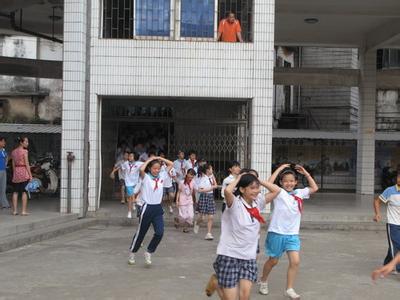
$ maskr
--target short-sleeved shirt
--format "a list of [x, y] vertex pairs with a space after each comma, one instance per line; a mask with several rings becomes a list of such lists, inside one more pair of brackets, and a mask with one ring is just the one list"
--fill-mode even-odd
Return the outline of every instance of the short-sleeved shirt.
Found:
[[195, 188], [195, 181], [193, 180], [191, 180], [191, 182], [185, 184], [184, 181], [180, 181], [178, 182], [179, 196], [179, 206], [182, 206], [189, 205], [193, 204], [193, 192]]
[[[215, 180], [214, 176], [209, 176], [205, 175], [201, 177], [200, 176], [198, 183], [197, 182], [198, 186], [199, 192], [203, 192], [199, 190], [201, 189], [210, 189], [215, 181]], [[204, 193], [211, 194], [213, 193], [213, 190], [209, 191]]]
[[237, 33], [241, 32], [241, 28], [240, 24], [238, 20], [236, 20], [232, 23], [231, 23], [226, 19], [224, 19], [220, 21], [219, 25], [218, 32], [221, 33], [221, 41], [226, 42], [237, 42]]
[[264, 209], [265, 205], [265, 197], [258, 197], [251, 206], [243, 199], [240, 197], [235, 197], [231, 206], [226, 208], [221, 218], [221, 234], [217, 249], [217, 254], [245, 260], [256, 259], [260, 227], [259, 221], [251, 217], [250, 213], [248, 212], [246, 208], [257, 207], [260, 211]]
[[124, 174], [125, 186], [135, 186], [138, 184], [140, 172], [140, 168], [143, 164], [144, 163], [139, 161], [133, 162], [127, 161], [122, 164], [121, 169], [122, 169]]
[[184, 179], [186, 173], [185, 166], [185, 160], [181, 160], [177, 159], [178, 160], [175, 160], [173, 164], [173, 168], [174, 168], [176, 172], [178, 182], [179, 181]]
[[387, 204], [387, 221], [389, 224], [400, 225], [400, 187], [396, 185], [386, 188], [383, 193], [379, 196], [380, 200], [386, 204]]
[[185, 161], [185, 173], [190, 169], [194, 169], [197, 174], [198, 170], [197, 161], [195, 160], [196, 161], [192, 161], [189, 159]]
[[299, 209], [299, 205], [297, 200], [292, 196], [294, 195], [302, 199], [308, 199], [310, 195], [310, 191], [308, 187], [303, 189], [296, 189], [290, 193], [283, 189], [282, 188], [280, 192], [273, 201], [274, 207], [272, 212], [271, 219], [268, 231], [273, 232], [280, 234], [287, 235], [294, 235], [299, 234], [300, 223], [301, 219], [301, 213]]
[[[232, 183], [235, 179], [235, 177], [231, 174], [223, 180], [221, 190], [221, 195], [224, 200], [225, 197], [224, 192], [227, 186]], [[224, 201], [225, 203], [225, 200]]]
[[156, 177], [156, 178], [151, 175], [147, 173], [145, 175], [142, 179], [141, 188], [141, 199], [146, 203], [151, 205], [160, 204], [162, 201], [163, 195], [163, 191], [164, 183], [165, 179], [166, 173], [164, 173], [160, 172], [158, 177]]
[[2, 171], [6, 170], [7, 158], [7, 153], [3, 147], [1, 150], [0, 148], [0, 171]]
[[166, 165], [162, 165], [161, 170], [160, 172], [165, 173], [163, 176], [165, 179], [163, 186], [166, 188], [168, 188], [172, 187], [173, 183], [172, 177], [176, 176], [176, 172], [174, 168], [170, 168], [172, 169], [168, 172], [167, 171], [167, 167]]

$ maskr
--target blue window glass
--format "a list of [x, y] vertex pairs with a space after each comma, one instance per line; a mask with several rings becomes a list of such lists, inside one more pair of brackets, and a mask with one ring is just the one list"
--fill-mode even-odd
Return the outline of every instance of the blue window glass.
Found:
[[136, 35], [143, 36], [170, 36], [170, 0], [136, 0]]
[[181, 5], [181, 33], [180, 33], [182, 37], [205, 37], [210, 38], [214, 37], [214, 20], [215, 0], [182, 0]]

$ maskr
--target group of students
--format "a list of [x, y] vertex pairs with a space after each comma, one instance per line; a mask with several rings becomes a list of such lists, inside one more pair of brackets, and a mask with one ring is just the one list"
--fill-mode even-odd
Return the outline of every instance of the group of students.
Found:
[[[265, 251], [268, 258], [264, 265], [259, 291], [262, 295], [268, 294], [268, 278], [271, 271], [285, 251], [289, 257], [286, 296], [292, 299], [300, 299], [293, 287], [299, 264], [300, 241], [299, 236], [300, 221], [303, 208], [303, 201], [318, 190], [318, 186], [310, 175], [302, 166], [285, 164], [279, 167], [268, 180], [259, 180], [257, 171], [250, 169], [241, 169], [239, 162], [233, 162], [229, 167], [230, 175], [223, 181], [222, 188], [224, 204], [221, 222], [221, 234], [217, 249], [217, 257], [213, 265], [215, 272], [211, 277], [206, 290], [209, 297], [216, 289], [221, 299], [236, 299], [240, 294], [240, 299], [248, 299], [252, 285], [258, 278], [256, 258], [259, 247], [261, 223], [266, 223], [261, 213], [267, 203], [275, 203], [265, 243]], [[151, 156], [145, 163], [128, 161], [122, 169], [126, 171], [137, 170], [138, 178], [137, 185], [132, 187], [126, 186], [127, 196], [141, 199], [142, 205], [138, 227], [131, 242], [128, 263], [132, 265], [136, 263], [136, 255], [150, 226], [154, 226], [154, 234], [144, 253], [144, 260], [147, 265], [151, 265], [151, 256], [156, 250], [164, 234], [163, 210], [161, 205], [164, 193], [163, 189], [168, 176], [176, 182], [177, 192], [176, 200], [179, 212], [176, 225], [183, 224], [185, 233], [192, 224], [194, 232], [198, 232], [200, 223], [207, 217], [207, 232], [206, 239], [214, 239], [211, 232], [213, 216], [216, 210], [214, 198], [214, 190], [219, 187], [215, 179], [211, 164], [197, 162], [194, 153], [190, 153], [188, 160], [184, 160], [185, 154], [180, 150], [177, 161], [172, 162], [160, 156]], [[296, 189], [299, 173], [308, 179], [308, 188]], [[199, 211], [199, 217], [194, 221], [194, 209]], [[261, 193], [261, 186], [269, 191], [265, 195]]]
[[[211, 276], [206, 288], [206, 295], [211, 296], [216, 290], [221, 299], [249, 299], [252, 285], [258, 278], [257, 262], [261, 225], [266, 222], [261, 212], [268, 203], [274, 203], [265, 244], [265, 254], [268, 258], [263, 266], [259, 289], [259, 293], [265, 295], [269, 293], [268, 279], [272, 270], [278, 263], [282, 255], [286, 253], [289, 260], [286, 289], [284, 295], [291, 299], [301, 299], [294, 289], [295, 278], [299, 268], [301, 243], [299, 236], [300, 223], [303, 210], [303, 200], [318, 191], [318, 186], [310, 174], [300, 165], [283, 164], [277, 168], [268, 180], [261, 180], [254, 169], [241, 169], [239, 162], [232, 162], [229, 167], [229, 176], [223, 180], [221, 191], [224, 201], [221, 223], [221, 233], [217, 249], [217, 256], [213, 266], [215, 272]], [[214, 239], [211, 232], [213, 219], [216, 209], [214, 198], [214, 190], [219, 187], [213, 174], [212, 166], [204, 162], [198, 162], [194, 152], [190, 153], [189, 157], [186, 161], [184, 152], [180, 151], [174, 163], [161, 156], [150, 155], [146, 162], [135, 161], [134, 155], [130, 153], [126, 162], [112, 172], [121, 168], [125, 173], [125, 187], [129, 202], [140, 202], [139, 224], [131, 242], [128, 263], [132, 265], [136, 263], [136, 255], [150, 226], [154, 226], [154, 234], [144, 253], [144, 260], [147, 265], [151, 265], [151, 256], [156, 250], [164, 235], [164, 226], [162, 202], [169, 193], [170, 182], [175, 183], [178, 217], [174, 219], [176, 227], [183, 225], [183, 231], [188, 232], [189, 226], [193, 226], [194, 233], [198, 233], [201, 222], [207, 217], [207, 233], [205, 239]], [[388, 225], [389, 251], [385, 261], [387, 265], [373, 273], [373, 278], [384, 276], [400, 262], [400, 256], [394, 257], [396, 251], [400, 250], [400, 209], [398, 204], [400, 200], [400, 174], [397, 178], [397, 184], [387, 190], [375, 201], [376, 221], [380, 219], [379, 201], [388, 202]], [[299, 173], [307, 179], [309, 185], [304, 188], [297, 188]], [[199, 211], [199, 217], [195, 220], [194, 210]], [[268, 193], [260, 193], [263, 186]]]

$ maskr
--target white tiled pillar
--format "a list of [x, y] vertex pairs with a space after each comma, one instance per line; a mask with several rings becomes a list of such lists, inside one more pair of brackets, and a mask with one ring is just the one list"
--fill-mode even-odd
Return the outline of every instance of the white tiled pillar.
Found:
[[254, 70], [253, 87], [255, 96], [252, 100], [251, 125], [251, 167], [257, 170], [260, 174], [260, 178], [265, 179], [270, 174], [271, 168], [272, 144], [272, 116], [273, 94], [273, 77], [274, 55], [274, 30], [275, 0], [267, 0], [265, 1], [254, 1]]
[[84, 152], [84, 128], [85, 86], [86, 52], [86, 0], [64, 0], [64, 34], [63, 57], [63, 93], [62, 118], [61, 175], [61, 198], [60, 209], [61, 213], [67, 212], [67, 151], [72, 151], [75, 156], [75, 160], [72, 165], [71, 213], [83, 213], [83, 192], [84, 164], [83, 160]]
[[375, 131], [376, 123], [375, 119], [376, 105], [376, 51], [371, 51], [360, 54], [360, 72], [361, 70], [359, 93], [359, 120], [358, 133], [357, 156], [357, 184], [356, 189], [359, 194], [374, 195], [374, 189], [375, 153]]

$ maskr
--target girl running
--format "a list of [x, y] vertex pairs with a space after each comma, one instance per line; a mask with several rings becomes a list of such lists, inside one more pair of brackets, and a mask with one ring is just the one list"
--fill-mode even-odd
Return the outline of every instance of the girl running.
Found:
[[200, 216], [194, 224], [194, 233], [197, 234], [199, 230], [199, 225], [203, 220], [206, 215], [208, 219], [207, 224], [207, 233], [205, 237], [206, 240], [213, 240], [214, 238], [211, 232], [213, 221], [213, 217], [216, 212], [216, 207], [214, 199], [214, 191], [218, 186], [215, 178], [213, 174], [213, 167], [209, 164], [207, 164], [199, 169], [199, 176], [198, 190], [200, 193], [197, 209], [198, 209]]
[[[235, 180], [227, 186], [224, 192], [226, 203], [226, 207], [221, 219], [221, 235], [217, 250], [217, 257], [214, 263], [214, 268], [218, 282], [218, 293], [221, 298], [225, 300], [238, 299], [245, 300], [250, 298], [250, 293], [252, 285], [257, 279], [257, 270], [256, 255], [258, 243], [260, 227], [260, 223], [266, 223], [260, 213], [266, 203], [266, 197], [260, 198], [260, 182], [254, 174], [245, 173], [237, 176]], [[279, 187], [265, 181], [264, 186], [275, 193], [279, 192]]]
[[145, 261], [146, 265], [151, 265], [151, 254], [155, 252], [163, 236], [164, 230], [163, 209], [161, 205], [163, 194], [163, 184], [165, 180], [165, 173], [160, 173], [162, 161], [167, 165], [167, 173], [171, 170], [173, 163], [166, 159], [159, 157], [152, 157], [143, 164], [140, 169], [140, 176], [142, 180], [141, 185], [141, 199], [144, 203], [141, 210], [140, 220], [137, 231], [134, 236], [130, 248], [131, 253], [129, 257], [128, 263], [132, 265], [135, 264], [135, 254], [139, 249], [150, 226], [152, 224], [155, 232], [153, 237], [144, 254]]
[[193, 169], [189, 169], [186, 174], [184, 181], [178, 181], [177, 208], [178, 206], [178, 218], [175, 218], [175, 226], [178, 227], [183, 222], [183, 232], [189, 232], [188, 227], [193, 224], [194, 214], [193, 206], [194, 200], [193, 202], [195, 186], [193, 178], [195, 177], [196, 173]]
[[[300, 297], [293, 288], [296, 275], [299, 267], [300, 259], [299, 253], [300, 249], [300, 243], [299, 232], [301, 216], [303, 209], [303, 199], [308, 199], [310, 195], [318, 191], [318, 186], [308, 172], [302, 166], [296, 165], [293, 170], [288, 163], [279, 167], [272, 175], [269, 179], [269, 183], [273, 184], [279, 175], [279, 181], [282, 188], [274, 185], [274, 189], [267, 188], [271, 191], [267, 195], [267, 201], [273, 198], [274, 208], [272, 212], [271, 219], [265, 244], [266, 254], [269, 258], [264, 265], [263, 270], [263, 274], [261, 278], [259, 292], [264, 295], [269, 294], [268, 283], [268, 277], [273, 267], [277, 265], [282, 254], [286, 252], [289, 259], [289, 266], [287, 276], [287, 287], [284, 295], [291, 299], [300, 299]], [[297, 173], [304, 175], [308, 181], [308, 187], [301, 189], [296, 189], [298, 180]]]

